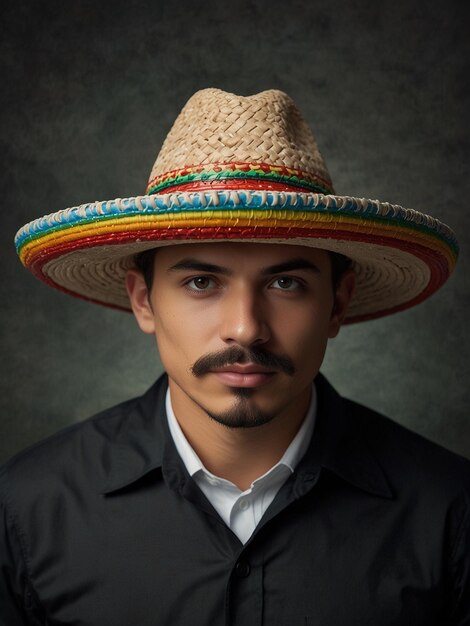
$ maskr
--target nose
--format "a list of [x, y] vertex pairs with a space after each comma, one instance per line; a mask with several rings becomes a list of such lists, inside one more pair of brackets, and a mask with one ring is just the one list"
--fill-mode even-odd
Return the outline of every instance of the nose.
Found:
[[246, 347], [266, 343], [270, 338], [271, 334], [269, 324], [265, 314], [265, 309], [261, 299], [254, 290], [248, 287], [241, 287], [234, 290], [224, 298], [223, 306], [221, 311], [220, 328], [220, 335], [222, 340], [226, 343], [230, 344], [235, 343], [241, 346]]

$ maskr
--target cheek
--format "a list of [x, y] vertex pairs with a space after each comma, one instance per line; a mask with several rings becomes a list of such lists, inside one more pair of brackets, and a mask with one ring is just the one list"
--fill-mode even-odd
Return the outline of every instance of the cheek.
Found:
[[314, 333], [310, 332], [309, 334], [305, 334], [298, 338], [297, 347], [297, 358], [299, 368], [305, 369], [307, 371], [317, 371], [323, 360], [327, 345], [328, 340], [327, 335], [323, 332]]
[[319, 312], [317, 308], [312, 307], [300, 311], [295, 315], [291, 310], [289, 315], [285, 315], [279, 319], [276, 334], [281, 349], [295, 361], [299, 369], [306, 370], [317, 370], [323, 359], [328, 340], [329, 326], [329, 315], [326, 310]]
[[208, 342], [204, 336], [205, 327], [197, 317], [186, 313], [177, 308], [178, 314], [171, 313], [169, 309], [155, 312], [155, 331], [157, 344], [161, 360], [167, 372], [177, 376], [189, 371], [195, 360], [204, 354], [207, 349]]

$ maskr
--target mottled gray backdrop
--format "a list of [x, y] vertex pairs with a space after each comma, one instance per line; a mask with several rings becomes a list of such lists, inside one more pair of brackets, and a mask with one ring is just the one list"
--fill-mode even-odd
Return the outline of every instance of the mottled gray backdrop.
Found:
[[321, 0], [183, 1], [2, 1], [1, 22], [2, 199], [1, 204], [1, 388], [0, 455], [1, 459], [65, 426], [146, 389], [161, 369], [152, 339], [140, 334], [131, 316], [70, 298], [41, 284], [19, 265], [12, 243], [15, 232], [23, 223], [43, 214], [80, 203], [142, 193], [159, 147], [181, 107], [196, 89], [212, 86], [247, 95], [270, 87], [287, 91], [297, 102], [314, 131], [339, 193], [377, 198], [428, 212], [453, 226], [461, 241], [461, 256], [457, 270], [440, 292], [415, 309], [380, 320], [345, 328], [332, 344], [323, 370], [340, 392], [379, 410], [441, 444], [470, 457], [468, 305], [470, 294], [469, 42], [468, 3], [455, 0], [360, 1]]

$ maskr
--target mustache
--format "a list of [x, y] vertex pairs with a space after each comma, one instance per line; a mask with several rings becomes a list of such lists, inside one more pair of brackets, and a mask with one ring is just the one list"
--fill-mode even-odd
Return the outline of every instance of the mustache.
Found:
[[208, 354], [201, 357], [191, 366], [191, 371], [194, 376], [199, 378], [213, 370], [226, 366], [238, 363], [241, 364], [249, 362], [268, 368], [281, 371], [291, 376], [295, 373], [295, 368], [292, 361], [287, 357], [274, 354], [268, 350], [255, 347], [247, 349], [237, 346], [233, 346], [215, 353]]

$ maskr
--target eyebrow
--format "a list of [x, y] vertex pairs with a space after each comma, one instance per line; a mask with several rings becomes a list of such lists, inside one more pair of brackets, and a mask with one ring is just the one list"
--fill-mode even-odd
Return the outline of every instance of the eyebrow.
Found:
[[[198, 260], [194, 258], [187, 258], [180, 261], [168, 269], [169, 272], [178, 271], [197, 271], [224, 275], [229, 276], [233, 274], [232, 270], [225, 267]], [[264, 276], [268, 276], [281, 273], [299, 270], [308, 270], [318, 274], [321, 270], [313, 263], [303, 258], [295, 258], [282, 263], [277, 264], [264, 268], [261, 273]]]
[[217, 265], [205, 262], [192, 258], [183, 259], [168, 269], [168, 272], [185, 270], [198, 271], [210, 273], [219, 274], [230, 276], [233, 272], [227, 268]]
[[303, 258], [297, 258], [281, 263], [267, 267], [262, 272], [263, 275], [267, 275], [278, 274], [291, 271], [302, 270], [307, 270], [311, 271], [315, 273], [320, 273], [320, 269], [314, 263]]

